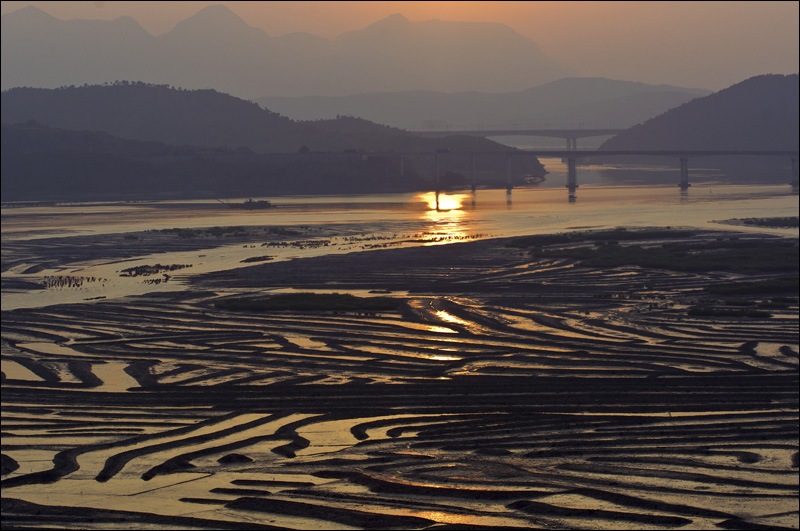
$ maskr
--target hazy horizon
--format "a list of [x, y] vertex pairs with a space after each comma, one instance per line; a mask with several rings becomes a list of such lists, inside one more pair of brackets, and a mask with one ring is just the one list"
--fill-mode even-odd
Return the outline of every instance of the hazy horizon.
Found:
[[178, 23], [210, 5], [223, 4], [248, 23], [274, 37], [299, 32], [332, 39], [346, 32], [364, 28], [395, 13], [400, 13], [413, 23], [435, 19], [462, 22], [492, 22], [506, 25], [536, 43], [546, 55], [572, 69], [581, 77], [595, 77], [714, 90], [720, 90], [751, 77], [763, 74], [795, 74], [800, 68], [798, 2], [379, 2], [49, 2], [3, 1], [3, 15], [31, 5], [59, 19], [98, 19], [111, 20], [124, 16], [132, 17], [153, 36], [167, 33]]

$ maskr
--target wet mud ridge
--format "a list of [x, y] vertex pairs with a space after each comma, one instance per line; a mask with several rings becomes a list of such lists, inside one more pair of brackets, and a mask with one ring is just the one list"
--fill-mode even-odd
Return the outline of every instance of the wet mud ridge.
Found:
[[[2, 312], [2, 519], [4, 528], [317, 529], [798, 529], [798, 307], [796, 286], [784, 288], [797, 271], [660, 269], [630, 265], [594, 268], [571, 255], [511, 244], [514, 240], [484, 240], [451, 245], [374, 251], [262, 264], [192, 278], [192, 285], [182, 292]], [[233, 311], [219, 302], [242, 297], [264, 298], [274, 289], [376, 291], [400, 301], [391, 309]]]

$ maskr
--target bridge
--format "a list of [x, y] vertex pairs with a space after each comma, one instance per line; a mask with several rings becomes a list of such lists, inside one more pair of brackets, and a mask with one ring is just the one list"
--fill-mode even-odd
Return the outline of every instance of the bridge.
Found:
[[562, 138], [566, 140], [567, 150], [577, 150], [577, 139], [600, 136], [612, 136], [626, 130], [617, 128], [586, 129], [582, 128], [557, 128], [529, 129], [508, 128], [504, 129], [465, 129], [461, 130], [453, 129], [408, 132], [417, 136], [432, 138], [438, 138], [457, 135], [485, 137], [508, 136], [534, 136], [541, 137]]
[[[790, 185], [798, 187], [798, 158], [800, 151], [796, 150], [581, 150], [569, 149], [563, 150], [520, 150], [504, 152], [506, 159], [506, 170], [507, 188], [510, 193], [512, 187], [511, 183], [510, 160], [515, 157], [526, 156], [534, 156], [538, 158], [559, 158], [567, 162], [567, 187], [570, 193], [570, 198], [574, 198], [577, 187], [577, 162], [581, 159], [614, 156], [661, 156], [680, 160], [680, 188], [686, 190], [691, 186], [689, 182], [689, 167], [688, 163], [690, 158], [718, 156], [752, 156], [785, 157], [791, 159], [791, 176]], [[499, 152], [470, 152], [471, 160], [472, 192], [476, 191], [476, 176], [475, 167], [476, 157], [481, 154], [490, 154], [497, 155]], [[433, 154], [435, 158], [435, 171], [437, 191], [440, 183], [440, 157], [449, 155], [449, 150], [439, 150]], [[365, 156], [399, 156], [402, 176], [404, 169], [403, 160], [406, 156], [431, 154], [431, 153], [370, 153]]]
[[531, 150], [530, 153], [536, 153], [537, 157], [558, 157], [567, 160], [568, 176], [567, 187], [572, 195], [577, 187], [577, 161], [582, 158], [594, 158], [604, 156], [662, 156], [672, 158], [678, 158], [680, 162], [680, 188], [685, 190], [690, 186], [688, 164], [689, 158], [716, 156], [749, 156], [790, 157], [792, 166], [792, 184], [797, 187], [798, 179], [798, 167], [797, 162], [799, 151], [769, 150], [637, 150]]

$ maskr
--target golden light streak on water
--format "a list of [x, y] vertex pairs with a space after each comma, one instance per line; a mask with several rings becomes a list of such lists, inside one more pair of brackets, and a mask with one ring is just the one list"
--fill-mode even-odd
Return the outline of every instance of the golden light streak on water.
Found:
[[420, 217], [424, 221], [431, 224], [427, 237], [428, 241], [425, 245], [436, 245], [468, 238], [470, 234], [464, 223], [470, 220], [470, 214], [463, 209], [463, 202], [471, 196], [467, 194], [454, 194], [450, 195], [441, 193], [428, 192], [418, 195], [418, 199], [427, 204], [428, 210], [424, 211]]
[[436, 316], [440, 319], [447, 322], [464, 326], [472, 326], [472, 323], [459, 318], [445, 311], [441, 310], [436, 312]]

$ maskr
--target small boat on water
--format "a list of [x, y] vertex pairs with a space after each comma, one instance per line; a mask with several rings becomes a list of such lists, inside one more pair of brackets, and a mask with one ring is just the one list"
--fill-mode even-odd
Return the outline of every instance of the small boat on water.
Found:
[[220, 200], [217, 200], [230, 208], [237, 209], [241, 209], [252, 210], [274, 208], [275, 206], [270, 201], [264, 200], [258, 200], [248, 199], [241, 203], [226, 203]]
[[527, 175], [524, 179], [525, 184], [532, 185], [536, 185], [541, 183], [545, 181], [546, 180], [545, 176], [531, 175]]

